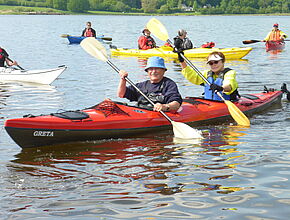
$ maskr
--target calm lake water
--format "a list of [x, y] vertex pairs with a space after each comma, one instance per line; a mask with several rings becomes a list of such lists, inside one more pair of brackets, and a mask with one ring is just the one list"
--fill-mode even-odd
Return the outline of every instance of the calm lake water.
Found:
[[[5, 119], [20, 117], [30, 113], [36, 115], [55, 112], [60, 109], [71, 110], [82, 109], [100, 102], [108, 97], [114, 100], [121, 100], [115, 96], [119, 78], [108, 65], [90, 56], [78, 45], [69, 45], [66, 39], [60, 37], [61, 34], [79, 35], [87, 22], [91, 21], [97, 32], [113, 38], [112, 44], [123, 48], [136, 48], [138, 35], [151, 17], [147, 16], [25, 16], [5, 15], [0, 17], [1, 46], [5, 48], [13, 59], [26, 69], [41, 69], [54, 67], [64, 64], [70, 67], [50, 86], [16, 83], [0, 84], [0, 134], [0, 176], [1, 190], [0, 219], [180, 219], [289, 219], [290, 213], [290, 136], [290, 104], [283, 97], [282, 104], [252, 117], [250, 128], [241, 128], [227, 123], [217, 126], [198, 127], [203, 131], [205, 138], [201, 143], [177, 143], [169, 132], [148, 135], [141, 138], [110, 140], [62, 145], [63, 146], [23, 150], [11, 140], [3, 128]], [[198, 46], [207, 41], [214, 41], [217, 47], [242, 47], [242, 40], [263, 39], [274, 23], [279, 23], [282, 30], [290, 35], [289, 16], [163, 16], [158, 18], [166, 27], [172, 39], [180, 27], [187, 30], [189, 38]], [[263, 42], [250, 45], [254, 49], [242, 60], [227, 61], [227, 67], [237, 69], [240, 93], [261, 92], [264, 86], [279, 89], [284, 81], [290, 89], [289, 71], [290, 67], [290, 48], [288, 43], [284, 51], [275, 54], [266, 52]], [[143, 70], [144, 60], [133, 57], [114, 57], [110, 60], [119, 68], [127, 70], [132, 81], [136, 82], [146, 79], [146, 74]], [[171, 60], [166, 60], [167, 76], [176, 81], [183, 96], [199, 96], [202, 92], [200, 88], [187, 82], [180, 73], [180, 66]], [[204, 60], [191, 60], [200, 70], [206, 68]], [[110, 44], [103, 44], [108, 50]], [[158, 45], [163, 45], [161, 41], [157, 40]]]

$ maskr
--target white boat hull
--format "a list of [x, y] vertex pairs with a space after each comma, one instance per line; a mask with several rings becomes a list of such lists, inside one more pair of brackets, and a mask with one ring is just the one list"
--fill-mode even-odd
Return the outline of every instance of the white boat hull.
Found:
[[65, 66], [59, 66], [59, 67], [51, 69], [35, 70], [21, 70], [10, 68], [0, 67], [0, 80], [1, 82], [10, 81], [16, 81], [33, 83], [42, 84], [50, 84], [58, 77], [68, 67]]

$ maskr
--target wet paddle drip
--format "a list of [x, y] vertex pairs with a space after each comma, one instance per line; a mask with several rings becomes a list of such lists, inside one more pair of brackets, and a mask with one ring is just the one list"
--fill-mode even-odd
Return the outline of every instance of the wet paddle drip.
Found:
[[107, 118], [110, 115], [118, 114], [119, 115], [125, 115], [129, 116], [129, 114], [125, 112], [120, 108], [118, 107], [116, 103], [108, 100], [106, 100], [102, 102], [93, 107], [94, 109], [99, 111], [102, 112]]

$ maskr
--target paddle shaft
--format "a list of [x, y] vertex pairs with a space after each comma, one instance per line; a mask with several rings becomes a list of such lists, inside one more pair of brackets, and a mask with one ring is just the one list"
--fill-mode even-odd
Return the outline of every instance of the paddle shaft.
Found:
[[[154, 106], [154, 104], [150, 98], [143, 93], [128, 77], [125, 77], [125, 80], [139, 92], [150, 104]], [[106, 61], [118, 74], [120, 70], [109, 60]], [[174, 121], [162, 111], [159, 112], [170, 122]]]
[[[242, 42], [244, 43], [242, 44], [250, 44], [260, 42], [265, 42], [262, 40], [246, 40]], [[290, 41], [290, 40], [282, 40], [285, 41]]]
[[[112, 38], [110, 37], [100, 37], [96, 36], [97, 39], [100, 39], [108, 41], [112, 41]], [[66, 38], [70, 36], [74, 37], [72, 35], [64, 34], [61, 35], [62, 38]]]
[[112, 38], [108, 37], [98, 37], [96, 38], [101, 38], [102, 40], [111, 41], [112, 41]]

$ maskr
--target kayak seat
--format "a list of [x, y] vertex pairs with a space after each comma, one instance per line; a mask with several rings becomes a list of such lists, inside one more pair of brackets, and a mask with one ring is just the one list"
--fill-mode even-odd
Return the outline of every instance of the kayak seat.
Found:
[[74, 120], [83, 120], [89, 118], [89, 115], [87, 113], [77, 110], [75, 111], [68, 111], [56, 113], [52, 113], [49, 115], [65, 119]]
[[107, 117], [111, 115], [125, 115], [129, 116], [129, 114], [124, 111], [119, 107], [118, 107], [117, 103], [108, 99], [109, 100], [104, 100], [104, 101], [92, 107], [91, 108], [101, 112]]

